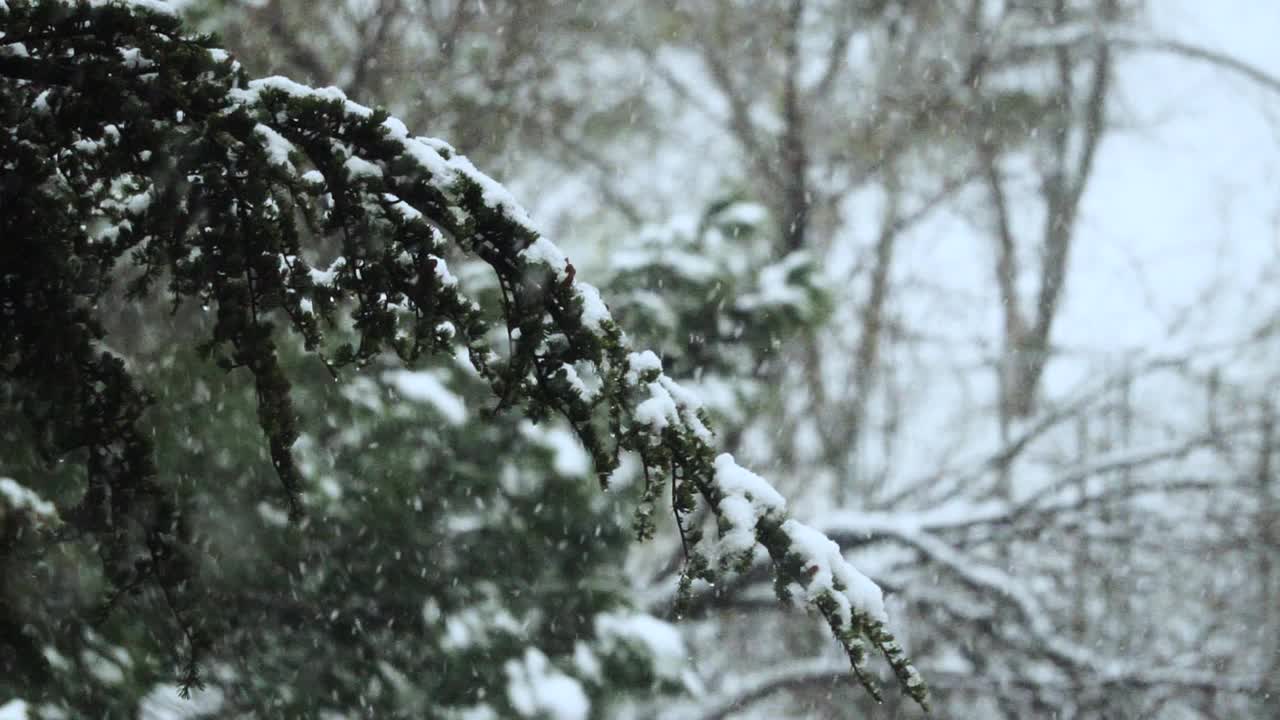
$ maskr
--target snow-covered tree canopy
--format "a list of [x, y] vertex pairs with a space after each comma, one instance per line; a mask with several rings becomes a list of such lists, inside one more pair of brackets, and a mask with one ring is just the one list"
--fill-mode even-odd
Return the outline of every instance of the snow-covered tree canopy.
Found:
[[[26, 533], [95, 538], [112, 592], [108, 608], [133, 588], [161, 588], [173, 619], [189, 651], [187, 682], [195, 682], [198, 657], [211, 642], [190, 618], [200, 612], [200, 584], [182, 540], [185, 512], [158, 474], [152, 438], [139, 429], [151, 400], [113, 344], [104, 312], [118, 292], [138, 302], [163, 294], [176, 306], [196, 303], [217, 319], [198, 350], [211, 361], [254, 382], [259, 420], [283, 494], [297, 518], [307, 480], [292, 456], [300, 422], [279, 357], [280, 343], [300, 343], [336, 375], [392, 354], [409, 367], [433, 355], [461, 353], [492, 389], [497, 411], [517, 407], [535, 421], [558, 415], [568, 421], [591, 456], [603, 487], [625, 453], [638, 456], [646, 483], [636, 525], [641, 539], [652, 534], [655, 508], [668, 503], [688, 547], [682, 589], [749, 565], [761, 547], [771, 560], [780, 597], [801, 599], [825, 618], [865, 688], [879, 693], [865, 666], [870, 651], [884, 656], [905, 693], [927, 707], [927, 689], [890, 633], [879, 587], [846, 562], [829, 538], [789, 517], [785, 501], [767, 481], [715, 451], [715, 438], [697, 398], [667, 376], [656, 353], [633, 350], [594, 287], [579, 280], [564, 253], [537, 233], [522, 207], [499, 185], [442, 141], [416, 136], [388, 113], [357, 104], [335, 89], [313, 89], [280, 77], [251, 80], [211, 38], [190, 36], [163, 2], [0, 1], [0, 238], [0, 398], [24, 416], [45, 458], [83, 463], [83, 492], [75, 505], [54, 508], [16, 481], [0, 499], [0, 558]], [[447, 267], [446, 255], [479, 258], [491, 268], [502, 291], [500, 308], [477, 304]], [[8, 652], [37, 652], [19, 617], [0, 617]], [[701, 507], [714, 517], [714, 534], [682, 521]]]

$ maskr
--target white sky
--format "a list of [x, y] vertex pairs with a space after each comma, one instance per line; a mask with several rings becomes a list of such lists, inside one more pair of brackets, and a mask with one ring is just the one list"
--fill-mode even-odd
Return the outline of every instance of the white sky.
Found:
[[[1179, 308], [1195, 302], [1198, 294], [1216, 280], [1225, 280], [1238, 291], [1254, 285], [1262, 262], [1275, 262], [1280, 201], [1280, 124], [1273, 124], [1280, 98], [1237, 76], [1196, 62], [1164, 55], [1147, 54], [1130, 58], [1121, 65], [1119, 119], [1134, 126], [1132, 131], [1111, 135], [1104, 143], [1083, 207], [1083, 223], [1075, 249], [1069, 294], [1055, 339], [1067, 346], [1113, 350], [1161, 345], [1167, 323]], [[1280, 3], [1257, 0], [1156, 0], [1151, 4], [1152, 22], [1159, 33], [1230, 54], [1280, 76], [1280, 55], [1274, 42], [1280, 31]], [[1196, 336], [1204, 341], [1241, 328], [1238, 319], [1256, 323], [1267, 308], [1228, 303], [1205, 313], [1214, 320], [1197, 328]]]

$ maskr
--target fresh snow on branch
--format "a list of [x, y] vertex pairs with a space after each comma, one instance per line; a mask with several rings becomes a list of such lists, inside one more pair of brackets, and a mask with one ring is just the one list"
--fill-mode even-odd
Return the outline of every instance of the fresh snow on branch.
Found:
[[[299, 434], [267, 314], [283, 315], [312, 351], [325, 352], [321, 328], [336, 326], [338, 310], [355, 304], [361, 343], [339, 349], [339, 364], [365, 365], [392, 351], [410, 365], [423, 355], [463, 349], [477, 373], [489, 382], [502, 407], [525, 407], [534, 419], [558, 414], [568, 421], [590, 454], [603, 483], [626, 452], [640, 456], [646, 479], [636, 532], [643, 538], [652, 531], [652, 509], [669, 484], [676, 519], [700, 505], [715, 519], [718, 539], [712, 543], [691, 527], [683, 586], [747, 565], [760, 547], [769, 558], [780, 587], [821, 615], [851, 661], [854, 674], [875, 697], [880, 695], [864, 664], [870, 649], [884, 655], [905, 693], [927, 707], [925, 687], [891, 633], [879, 588], [849, 564], [826, 535], [789, 517], [782, 497], [768, 481], [717, 452], [710, 422], [699, 398], [666, 374], [656, 353], [633, 350], [595, 287], [580, 281], [566, 254], [539, 232], [525, 210], [507, 190], [442, 141], [414, 136], [397, 118], [351, 101], [337, 88], [315, 89], [279, 76], [250, 80], [227, 52], [181, 36], [166, 4], [143, 2], [90, 9], [63, 0], [89, 23], [110, 14], [113, 26], [102, 30], [145, 40], [154, 63], [164, 63], [165, 49], [204, 50], [206, 60], [172, 68], [174, 75], [127, 73], [131, 57], [80, 53], [70, 62], [112, 75], [124, 91], [145, 102], [161, 80], [194, 86], [174, 121], [127, 127], [103, 136], [93, 155], [126, 155], [134, 134], [145, 131], [174, 144], [169, 150], [200, 172], [192, 181], [237, 190], [223, 228], [191, 228], [183, 209], [150, 202], [171, 178], [170, 168], [156, 165], [128, 173], [83, 202], [117, 232], [113, 247], [131, 248], [175, 227], [191, 251], [147, 257], [147, 262], [174, 275], [174, 291], [219, 305], [218, 334], [211, 346], [230, 346], [229, 366], [247, 366], [257, 379], [260, 422], [279, 478], [299, 515], [302, 478], [291, 453]], [[512, 705], [526, 716], [585, 717], [588, 708], [576, 681], [548, 665], [546, 657], [531, 649], [522, 661], [509, 664]], [[491, 348], [486, 311], [448, 271], [443, 258], [452, 251], [487, 263], [497, 277], [510, 349], [504, 357]], [[462, 422], [464, 408], [433, 377], [409, 371], [385, 376], [407, 398], [431, 403], [452, 423]], [[298, 215], [342, 237], [340, 256], [318, 271], [298, 256]], [[786, 302], [784, 278], [801, 257], [769, 270], [760, 302]], [[191, 156], [190, 137], [218, 136], [217, 161]], [[225, 234], [250, 241], [242, 254], [224, 252]], [[24, 58], [16, 67], [34, 73], [45, 59]], [[73, 71], [57, 92], [79, 92]], [[119, 17], [122, 6], [138, 11], [126, 21]]]
[[45, 524], [56, 523], [59, 519], [54, 505], [29, 488], [10, 478], [0, 476], [0, 519], [9, 512], [14, 512], [30, 516], [36, 524]]

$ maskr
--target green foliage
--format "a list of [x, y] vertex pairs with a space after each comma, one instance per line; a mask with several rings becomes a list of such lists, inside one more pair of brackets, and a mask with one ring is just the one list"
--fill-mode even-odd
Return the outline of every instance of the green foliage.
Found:
[[[0, 58], [4, 124], [0, 131], [0, 267], [24, 269], [0, 274], [0, 367], [6, 411], [22, 426], [8, 441], [36, 448], [45, 467], [78, 466], [70, 480], [51, 484], [62, 525], [28, 532], [0, 556], [5, 576], [27, 579], [2, 591], [6, 667], [36, 667], [42, 676], [126, 648], [111, 681], [127, 666], [141, 687], [161, 677], [167, 648], [183, 648], [183, 686], [199, 685], [202, 666], [234, 691], [233, 706], [307, 717], [322, 708], [379, 705], [382, 714], [431, 714], [484, 701], [532, 716], [537, 698], [510, 688], [566, 674], [596, 616], [622, 605], [611, 582], [597, 592], [586, 569], [615, 568], [620, 541], [572, 473], [504, 464], [506, 457], [536, 458], [510, 423], [456, 422], [448, 409], [406, 411], [388, 399], [398, 373], [433, 367], [475, 406], [489, 401], [543, 423], [558, 418], [583, 445], [602, 484], [625, 452], [639, 455], [645, 478], [640, 528], [668, 481], [677, 514], [704, 507], [716, 521], [718, 544], [692, 536], [686, 578], [713, 579], [763, 546], [778, 573], [824, 615], [872, 693], [857, 650], [867, 641], [884, 653], [908, 693], [923, 704], [926, 694], [885, 628], [879, 596], [849, 584], [868, 581], [786, 515], [784, 503], [766, 482], [714, 453], [708, 419], [696, 398], [665, 375], [657, 355], [633, 352], [599, 297], [554, 245], [540, 237], [505, 190], [440, 141], [414, 137], [389, 114], [280, 78], [250, 81], [232, 58], [149, 5], [14, 1], [0, 7], [8, 53]], [[176, 312], [201, 308], [190, 347], [170, 350], [172, 366], [134, 367], [113, 346], [108, 321], [121, 291], [127, 303], [153, 303], [161, 288]], [[461, 254], [485, 264], [495, 281], [494, 302], [466, 294], [444, 258]], [[475, 608], [508, 613], [513, 622], [488, 622], [481, 651], [458, 628]], [[51, 587], [83, 567], [92, 601], [56, 595]], [[92, 683], [77, 694], [54, 688], [44, 696], [73, 708], [99, 707]], [[753, 311], [786, 322], [801, 306], [767, 293]], [[312, 662], [323, 664], [319, 694], [294, 684]], [[511, 471], [547, 484], [534, 496], [504, 482]], [[343, 666], [352, 657], [384, 668], [377, 682]], [[769, 288], [787, 287], [803, 263], [784, 263]], [[422, 622], [415, 642], [400, 641], [395, 624]], [[288, 629], [290, 642], [266, 641], [257, 625]], [[453, 356], [463, 357], [472, 380], [456, 378]], [[470, 505], [475, 533], [456, 532]], [[631, 682], [658, 681], [660, 673], [637, 670]], [[251, 424], [266, 452], [245, 446]], [[183, 396], [181, 377], [204, 383]], [[275, 505], [286, 505], [288, 522], [276, 523]], [[106, 712], [127, 713], [128, 694]], [[130, 610], [147, 622], [121, 621]]]
[[818, 326], [830, 313], [830, 299], [807, 252], [798, 251], [774, 262], [775, 241], [764, 230], [769, 226], [766, 211], [758, 205], [731, 199], [713, 203], [701, 218], [683, 218], [643, 231], [635, 241], [626, 243], [610, 262], [614, 273], [608, 287], [620, 323], [645, 339], [660, 354], [669, 373], [684, 378], [698, 377], [700, 382], [733, 381], [736, 392], [745, 393], [760, 365], [772, 361], [778, 348], [804, 330]]

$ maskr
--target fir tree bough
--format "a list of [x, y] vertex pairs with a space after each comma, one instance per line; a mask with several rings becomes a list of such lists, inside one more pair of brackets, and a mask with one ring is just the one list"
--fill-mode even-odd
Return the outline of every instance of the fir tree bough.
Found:
[[[181, 506], [158, 478], [152, 443], [138, 428], [151, 400], [114, 351], [101, 314], [111, 291], [139, 300], [165, 291], [175, 306], [192, 301], [208, 308], [217, 320], [199, 352], [228, 370], [243, 369], [253, 378], [261, 430], [293, 517], [301, 516], [303, 479], [291, 453], [299, 422], [278, 354], [281, 337], [292, 332], [336, 374], [391, 354], [410, 366], [432, 355], [462, 348], [496, 395], [496, 409], [518, 407], [535, 420], [557, 414], [567, 419], [590, 454], [603, 486], [626, 451], [641, 458], [646, 486], [636, 525], [641, 539], [652, 534], [654, 507], [669, 495], [677, 519], [704, 505], [716, 520], [714, 539], [690, 526], [684, 587], [744, 567], [761, 546], [772, 560], [780, 596], [801, 598], [825, 617], [863, 686], [879, 697], [865, 664], [869, 649], [883, 654], [905, 692], [927, 708], [926, 688], [890, 633], [879, 588], [845, 561], [833, 542], [788, 516], [783, 499], [766, 481], [713, 450], [713, 435], [697, 399], [665, 375], [656, 354], [633, 351], [593, 287], [576, 279], [574, 267], [551, 242], [538, 236], [524, 212], [502, 187], [441, 141], [414, 136], [393, 116], [351, 102], [335, 89], [312, 89], [280, 77], [252, 80], [211, 38], [188, 35], [164, 3], [0, 0], [0, 369], [5, 401], [22, 412], [45, 458], [81, 461], [85, 486], [74, 506], [58, 508], [61, 521], [22, 526], [0, 515], [0, 561], [23, 532], [93, 537], [112, 591], [103, 613], [136, 587], [159, 587], [187, 650], [186, 683], [196, 684], [199, 654], [214, 640], [200, 627], [200, 583], [189, 559]], [[502, 307], [486, 309], [468, 298], [444, 259], [455, 252], [479, 259], [492, 268], [501, 289]], [[36, 646], [23, 618], [0, 606], [0, 644], [20, 655]], [[335, 238], [335, 259], [322, 268], [307, 262], [309, 238]], [[355, 342], [331, 342], [325, 332], [350, 327]], [[490, 346], [494, 322], [505, 325], [506, 342]]]

